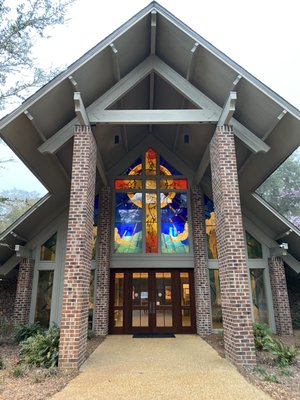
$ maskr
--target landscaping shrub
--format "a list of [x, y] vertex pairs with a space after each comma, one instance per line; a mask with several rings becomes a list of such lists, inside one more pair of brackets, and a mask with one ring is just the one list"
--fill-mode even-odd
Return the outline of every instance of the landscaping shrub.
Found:
[[295, 346], [289, 346], [278, 340], [273, 339], [266, 347], [267, 350], [271, 352], [274, 356], [274, 360], [276, 364], [280, 367], [285, 367], [292, 364], [295, 360], [297, 355], [297, 350]]
[[17, 325], [15, 329], [14, 338], [17, 343], [20, 343], [37, 334], [42, 332], [43, 328], [41, 327], [39, 322], [34, 322], [36, 323], [26, 324], [21, 324]]
[[60, 329], [54, 324], [48, 331], [36, 334], [36, 335], [29, 337], [24, 341], [20, 343], [21, 348], [20, 353], [20, 357], [21, 361], [27, 364], [48, 368], [56, 366], [58, 361], [59, 343]]
[[1, 370], [5, 369], [5, 365], [4, 361], [0, 355], [0, 370]]
[[267, 349], [268, 344], [273, 342], [273, 340], [271, 336], [271, 332], [269, 327], [265, 324], [257, 322], [253, 322], [253, 329], [254, 337], [255, 347], [259, 350]]

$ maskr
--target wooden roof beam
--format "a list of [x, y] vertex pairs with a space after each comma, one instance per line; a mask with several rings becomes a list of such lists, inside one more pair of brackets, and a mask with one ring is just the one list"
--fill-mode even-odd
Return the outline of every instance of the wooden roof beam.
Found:
[[157, 124], [216, 124], [219, 118], [219, 114], [211, 110], [179, 109], [155, 110], [101, 110], [93, 113], [93, 118], [92, 123], [107, 124], [128, 124], [132, 125]]
[[[196, 52], [199, 47], [199, 43], [196, 42], [190, 51], [190, 55], [187, 68], [186, 77], [186, 78], [189, 82], [191, 78], [192, 77], [194, 64], [195, 56]], [[183, 131], [183, 127], [182, 125], [178, 125], [175, 136], [174, 140], [173, 149], [175, 151], [177, 150], [179, 138], [181, 134]], [[185, 97], [183, 97], [181, 103], [181, 108], [184, 108], [187, 102]]]
[[[157, 57], [153, 61], [153, 66], [156, 73], [171, 85], [191, 102], [198, 107], [204, 109], [209, 109], [215, 112], [221, 113], [222, 111], [221, 107], [219, 106], [203, 93], [165, 63]], [[269, 151], [270, 147], [247, 128], [232, 117], [231, 124], [233, 127], [235, 135], [254, 153]]]
[[156, 46], [157, 28], [157, 13], [154, 9], [151, 13], [151, 30], [150, 49], [150, 55], [155, 55], [156, 53]]
[[[115, 103], [123, 96], [140, 82], [148, 75], [150, 74], [153, 69], [152, 64], [152, 58], [150, 56], [125, 76], [110, 89], [107, 91], [99, 98], [87, 108], [91, 121], [93, 118], [91, 114], [96, 110], [104, 110]], [[55, 153], [66, 143], [73, 137], [74, 131], [74, 126], [79, 123], [78, 119], [77, 117], [73, 119], [37, 149], [42, 153]]]

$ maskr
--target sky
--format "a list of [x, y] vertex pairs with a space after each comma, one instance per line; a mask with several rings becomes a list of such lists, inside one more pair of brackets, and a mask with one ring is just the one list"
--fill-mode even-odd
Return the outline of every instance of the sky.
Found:
[[[159, 3], [182, 21], [257, 78], [293, 105], [300, 109], [300, 46], [299, 0], [253, 0], [249, 1], [235, 0], [160, 0]], [[144, 7], [148, 5], [151, 1], [137, 0], [75, 0], [68, 14], [68, 21], [63, 25], [48, 31], [52, 38], [37, 43], [34, 50], [34, 55], [44, 68], [61, 65], [69, 65], [102, 40]], [[14, 187], [27, 190], [41, 190], [28, 175], [18, 161], [6, 165], [5, 175], [0, 170], [0, 191]], [[8, 150], [0, 144], [0, 158], [9, 157]], [[21, 179], [16, 178], [21, 175]]]

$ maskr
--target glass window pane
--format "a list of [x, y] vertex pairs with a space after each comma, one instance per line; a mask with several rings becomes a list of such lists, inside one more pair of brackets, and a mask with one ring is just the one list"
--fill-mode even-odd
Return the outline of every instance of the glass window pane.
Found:
[[190, 306], [190, 293], [189, 274], [187, 273], [182, 273], [181, 271], [180, 275], [180, 279], [181, 297], [181, 306]]
[[174, 176], [183, 175], [178, 171], [172, 166], [162, 157], [160, 155], [160, 175], [172, 175]]
[[48, 328], [50, 321], [51, 306], [53, 283], [54, 271], [39, 271], [38, 284], [36, 302], [35, 321], [39, 321], [42, 327]]
[[189, 253], [189, 240], [188, 217], [187, 197], [187, 193], [180, 193], [170, 192], [168, 193], [161, 194], [161, 243], [162, 253]]
[[148, 273], [133, 273], [132, 278], [132, 305], [135, 306], [148, 306]]
[[172, 317], [172, 310], [156, 310], [156, 326], [159, 327], [171, 327], [173, 326]]
[[151, 179], [147, 179], [146, 182], [146, 189], [156, 189], [156, 180], [152, 179], [150, 180]]
[[142, 193], [116, 193], [115, 220], [114, 247], [114, 253], [140, 253], [142, 250]]
[[160, 182], [160, 189], [173, 189], [182, 190], [186, 190], [188, 186], [187, 185], [187, 180], [185, 179], [161, 179]]
[[114, 327], [123, 327], [123, 310], [114, 310]]
[[183, 309], [181, 310], [182, 318], [182, 326], [185, 327], [190, 327], [191, 325], [191, 310], [189, 309]]
[[252, 295], [253, 308], [254, 320], [261, 323], [269, 324], [268, 317], [268, 312], [266, 294], [265, 286], [264, 281], [264, 269], [251, 269], [250, 272], [251, 289]]
[[148, 310], [132, 310], [132, 327], [148, 327], [149, 325]]
[[123, 306], [124, 288], [124, 273], [116, 273], [115, 276], [115, 281], [114, 300], [114, 306], [121, 307], [119, 306]]
[[93, 226], [93, 230], [92, 247], [92, 260], [95, 260], [96, 258], [96, 250], [97, 234], [97, 226]]
[[156, 175], [157, 167], [157, 155], [155, 150], [151, 148], [150, 148], [146, 151], [145, 156], [145, 171], [146, 175]]
[[142, 189], [142, 180], [140, 179], [117, 179], [114, 181], [114, 185], [115, 189]]
[[261, 259], [263, 258], [262, 249], [262, 245], [251, 235], [246, 231], [246, 236], [247, 248], [248, 258], [251, 259]]
[[142, 157], [139, 157], [121, 174], [124, 175], [140, 175], [142, 172]]
[[218, 329], [222, 328], [223, 325], [222, 320], [221, 293], [220, 289], [219, 270], [215, 269], [214, 270], [210, 269], [209, 272], [210, 283], [211, 301], [212, 323], [213, 328]]
[[163, 305], [172, 305], [172, 299], [171, 278], [171, 273], [157, 273], [155, 274], [156, 280], [156, 305], [160, 306]]
[[89, 293], [89, 308], [88, 327], [90, 329], [92, 329], [93, 325], [93, 318], [94, 302], [94, 298], [95, 280], [95, 270], [91, 270], [90, 278]]
[[57, 233], [54, 233], [41, 247], [40, 260], [45, 261], [55, 261], [56, 251]]
[[158, 246], [157, 225], [157, 193], [146, 193], [146, 253], [158, 253]]

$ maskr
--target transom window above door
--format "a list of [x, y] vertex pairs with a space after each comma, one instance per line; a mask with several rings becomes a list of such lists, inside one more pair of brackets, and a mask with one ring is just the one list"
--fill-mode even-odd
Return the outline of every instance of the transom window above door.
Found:
[[140, 157], [126, 169], [123, 174], [114, 181], [115, 195], [115, 221], [114, 244], [114, 253], [160, 253], [167, 254], [189, 253], [188, 205], [187, 196], [188, 182], [182, 175], [152, 148], [148, 148], [144, 155]]

